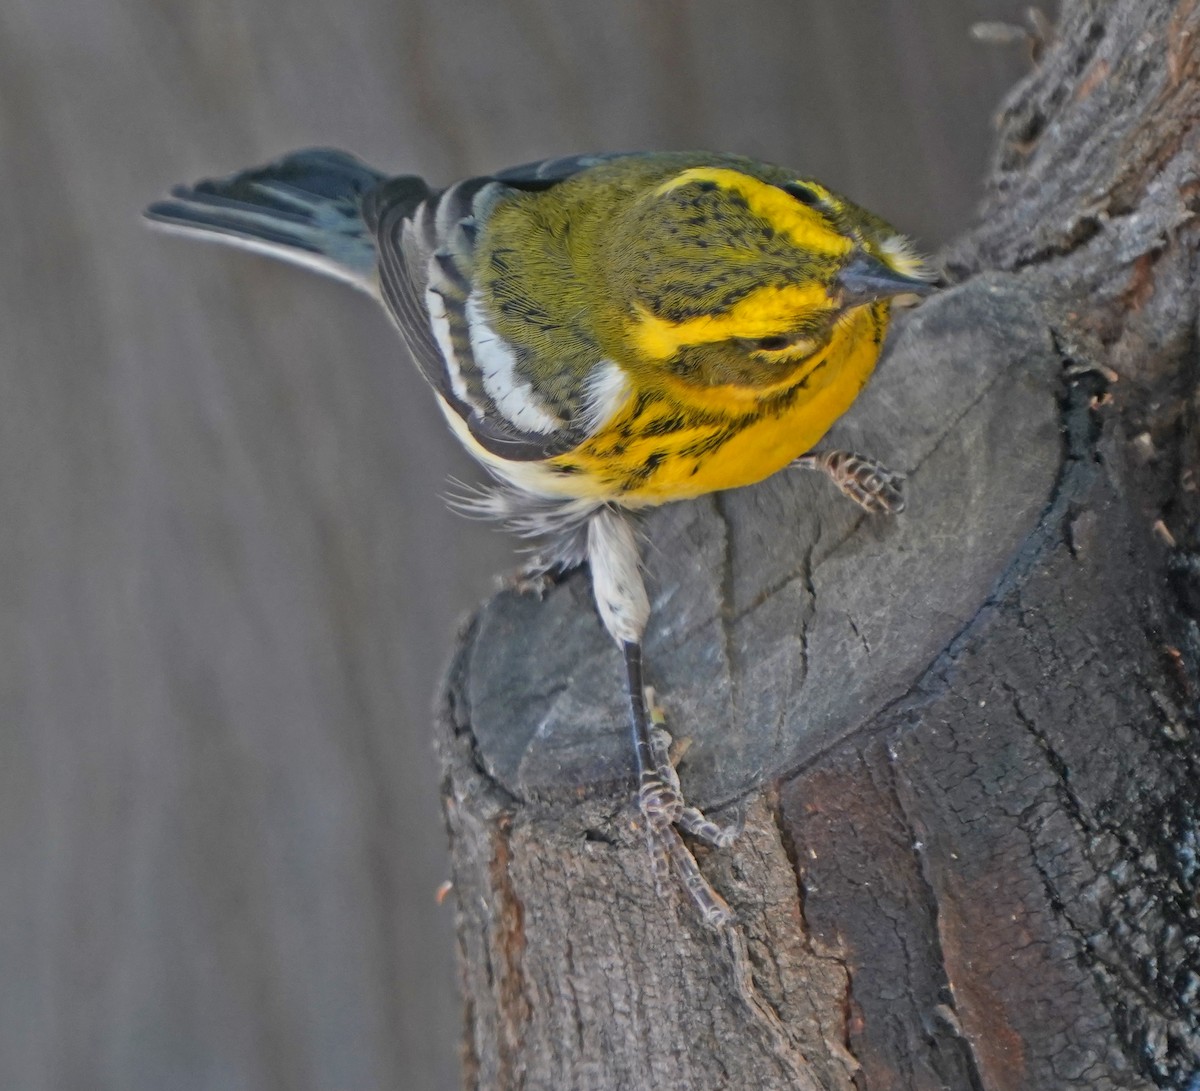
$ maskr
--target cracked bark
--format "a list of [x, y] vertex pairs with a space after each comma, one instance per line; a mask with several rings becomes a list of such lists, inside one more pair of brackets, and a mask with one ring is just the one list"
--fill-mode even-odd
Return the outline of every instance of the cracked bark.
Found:
[[466, 1085], [475, 1088], [909, 1088], [1018, 1089], [1194, 1087], [1200, 1079], [1200, 822], [1196, 687], [1200, 648], [1200, 529], [1195, 418], [1200, 345], [1200, 8], [1195, 0], [1069, 0], [1037, 67], [1004, 105], [991, 191], [978, 228], [944, 255], [955, 286], [897, 322], [879, 376], [830, 439], [907, 471], [908, 511], [894, 521], [868, 520], [806, 473], [650, 515], [647, 566], [655, 600], [647, 666], [677, 735], [692, 739], [680, 771], [691, 800], [711, 811], [744, 808], [747, 830], [732, 850], [697, 855], [738, 916], [728, 935], [707, 934], [683, 896], [657, 897], [632, 813], [618, 653], [603, 637], [581, 575], [537, 601], [504, 593], [485, 605], [464, 633], [446, 688], [441, 742], [467, 1012]]

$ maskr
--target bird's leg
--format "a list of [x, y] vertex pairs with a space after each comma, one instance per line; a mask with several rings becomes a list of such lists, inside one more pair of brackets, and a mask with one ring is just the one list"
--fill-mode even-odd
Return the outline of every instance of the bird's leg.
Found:
[[632, 735], [639, 781], [638, 797], [639, 809], [651, 827], [669, 826], [679, 821], [685, 809], [677, 774], [669, 759], [667, 749], [654, 728], [647, 704], [642, 671], [642, 648], [640, 642], [625, 642], [623, 648], [626, 668], [627, 692], [630, 706]]
[[656, 885], [660, 885], [667, 861], [673, 867], [708, 925], [720, 928], [732, 918], [727, 905], [705, 879], [675, 826], [720, 845], [728, 844], [732, 836], [685, 803], [677, 775], [668, 754], [668, 738], [656, 710], [652, 714], [643, 677], [642, 638], [649, 615], [649, 603], [640, 569], [640, 558], [630, 520], [608, 507], [593, 514], [588, 527], [588, 555], [597, 607], [608, 632], [622, 649], [625, 665], [632, 741], [638, 778], [638, 807], [643, 819], [655, 869]]
[[901, 490], [904, 475], [890, 470], [878, 461], [855, 453], [835, 450], [826, 452], [811, 452], [796, 459], [790, 464], [792, 468], [816, 470], [826, 473], [842, 492], [871, 514], [897, 514], [904, 509], [905, 503]]
[[638, 806], [646, 825], [647, 838], [655, 871], [655, 881], [660, 890], [665, 871], [664, 860], [673, 867], [709, 927], [720, 928], [733, 919], [728, 905], [706, 880], [676, 827], [718, 846], [728, 846], [736, 835], [736, 829], [719, 827], [696, 808], [685, 804], [677, 774], [669, 758], [669, 738], [651, 715], [642, 678], [642, 651], [640, 643], [623, 643], [634, 749], [638, 775]]

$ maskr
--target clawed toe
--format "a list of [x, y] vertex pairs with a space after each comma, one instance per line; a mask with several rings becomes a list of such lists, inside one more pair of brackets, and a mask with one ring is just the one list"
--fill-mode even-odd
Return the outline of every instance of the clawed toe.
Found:
[[677, 822], [678, 826], [686, 832], [718, 848], [725, 848], [731, 846], [741, 831], [741, 824], [722, 826], [710, 820], [698, 809], [685, 806]]
[[903, 475], [889, 471], [878, 464], [864, 463], [857, 468], [857, 472], [842, 486], [845, 493], [868, 512], [875, 514], [897, 514], [905, 508], [905, 502], [902, 492]]
[[685, 803], [675, 770], [666, 757], [671, 737], [662, 725], [661, 711], [655, 707], [653, 745], [657, 761], [655, 769], [643, 773], [638, 795], [638, 807], [643, 817], [654, 870], [655, 886], [661, 892], [666, 872], [673, 868], [679, 876], [707, 926], [718, 930], [733, 919], [732, 911], [703, 875], [692, 853], [681, 836], [680, 831], [720, 849], [730, 846], [741, 831], [741, 824], [721, 826], [707, 818], [702, 811]]
[[700, 911], [703, 923], [712, 930], [719, 930], [732, 922], [735, 917], [728, 905], [701, 873], [694, 857], [673, 825], [657, 829], [647, 829], [647, 837], [657, 890], [661, 897], [666, 873], [673, 868], [678, 875], [693, 902]]
[[869, 513], [894, 515], [904, 510], [905, 502], [901, 489], [906, 475], [891, 470], [876, 460], [847, 451], [831, 451], [824, 453], [810, 453], [795, 460], [792, 465], [797, 468], [814, 469], [824, 471], [842, 492]]

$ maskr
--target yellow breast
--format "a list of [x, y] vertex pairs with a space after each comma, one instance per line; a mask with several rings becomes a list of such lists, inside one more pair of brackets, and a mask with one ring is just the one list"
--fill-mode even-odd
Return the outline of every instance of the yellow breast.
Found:
[[757, 483], [813, 448], [856, 398], [875, 368], [887, 323], [888, 305], [880, 303], [847, 314], [828, 350], [799, 370], [790, 383], [769, 391], [706, 389], [701, 396], [679, 397], [677, 390], [635, 390], [597, 433], [570, 452], [542, 462], [505, 461], [483, 448], [471, 435], [462, 419], [439, 398], [444, 415], [459, 439], [476, 458], [518, 488], [539, 496], [617, 503], [630, 507], [650, 506]]
[[712, 388], [684, 399], [675, 391], [636, 391], [598, 433], [573, 451], [538, 465], [540, 490], [558, 495], [613, 501], [630, 506], [652, 505], [755, 483], [776, 472], [813, 447], [856, 398], [875, 367], [886, 322], [886, 307], [863, 308], [847, 317], [828, 350], [796, 373], [782, 389], [748, 392]]

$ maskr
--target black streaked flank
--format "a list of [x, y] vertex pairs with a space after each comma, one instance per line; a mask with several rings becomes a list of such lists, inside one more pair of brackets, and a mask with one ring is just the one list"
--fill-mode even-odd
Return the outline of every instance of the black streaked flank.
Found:
[[650, 437], [665, 436], [682, 430], [688, 426], [690, 422], [681, 412], [675, 412], [648, 422], [641, 430], [642, 435]]
[[706, 436], [700, 438], [680, 448], [679, 454], [698, 458], [709, 455], [718, 450], [740, 433], [748, 423], [752, 423], [758, 417], [755, 416], [718, 429]]
[[653, 402], [659, 400], [655, 392], [643, 390], [636, 394], [630, 417], [631, 422], [636, 422]]

